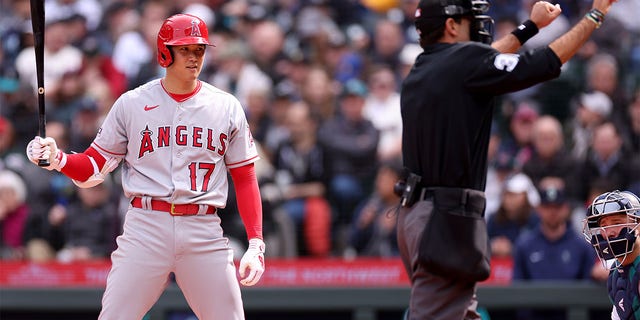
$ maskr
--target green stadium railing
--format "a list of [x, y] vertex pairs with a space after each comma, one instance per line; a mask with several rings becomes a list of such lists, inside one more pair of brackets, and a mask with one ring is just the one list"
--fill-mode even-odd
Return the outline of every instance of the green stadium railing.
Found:
[[[410, 289], [406, 287], [392, 287], [382, 288], [360, 287], [343, 288], [331, 287], [256, 287], [243, 289], [244, 306], [247, 312], [311, 313], [315, 312], [342, 311], [350, 314], [350, 320], [378, 320], [381, 312], [401, 312], [406, 309]], [[591, 310], [610, 310], [611, 306], [606, 294], [606, 287], [602, 284], [587, 282], [544, 282], [522, 283], [515, 282], [509, 285], [480, 285], [477, 292], [479, 305], [488, 310], [516, 310], [520, 308], [561, 308], [567, 310], [568, 320], [587, 320]], [[0, 319], [5, 314], [60, 312], [71, 311], [99, 311], [103, 288], [0, 288]], [[170, 312], [180, 311], [187, 312], [189, 308], [181, 292], [175, 285], [170, 285], [150, 311], [148, 318], [155, 320], [166, 320]]]

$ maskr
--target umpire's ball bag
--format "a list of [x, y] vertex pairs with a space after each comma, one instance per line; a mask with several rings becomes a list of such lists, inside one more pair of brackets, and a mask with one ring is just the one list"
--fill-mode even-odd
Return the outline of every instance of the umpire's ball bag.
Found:
[[487, 239], [487, 230], [484, 212], [486, 201], [483, 192], [470, 189], [450, 188], [434, 188], [433, 193], [434, 206], [420, 240], [418, 260], [429, 272], [448, 278], [455, 278], [462, 281], [475, 282], [486, 280], [490, 274], [490, 260], [489, 243]]

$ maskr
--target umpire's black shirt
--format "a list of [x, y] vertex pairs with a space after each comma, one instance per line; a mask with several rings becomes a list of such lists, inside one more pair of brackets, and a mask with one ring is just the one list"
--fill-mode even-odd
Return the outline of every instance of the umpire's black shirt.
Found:
[[490, 46], [474, 42], [454, 43], [440, 43], [428, 46], [417, 58], [413, 67], [401, 87], [401, 111], [403, 122], [403, 139], [402, 148], [404, 165], [412, 172], [422, 176], [421, 185], [429, 186], [469, 188], [484, 191], [486, 179], [487, 155], [495, 96], [523, 89], [533, 85], [559, 76], [561, 62], [554, 52], [547, 47], [521, 54], [501, 54]]

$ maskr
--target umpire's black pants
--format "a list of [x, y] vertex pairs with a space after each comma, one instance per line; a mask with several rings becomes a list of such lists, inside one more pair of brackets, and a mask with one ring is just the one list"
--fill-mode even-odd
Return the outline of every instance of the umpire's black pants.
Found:
[[433, 211], [433, 201], [429, 199], [415, 203], [411, 208], [401, 207], [398, 214], [397, 233], [400, 253], [411, 282], [411, 290], [409, 314], [409, 320], [455, 320], [480, 319], [480, 315], [476, 312], [477, 302], [475, 294], [476, 282], [461, 282], [436, 275], [426, 271], [424, 267], [417, 263], [419, 244], [424, 229]]

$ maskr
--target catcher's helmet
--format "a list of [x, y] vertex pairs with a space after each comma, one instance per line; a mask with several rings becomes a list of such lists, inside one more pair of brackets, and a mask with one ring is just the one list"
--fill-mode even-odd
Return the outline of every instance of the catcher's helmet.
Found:
[[201, 44], [210, 45], [208, 38], [208, 30], [206, 25], [203, 20], [195, 16], [187, 14], [176, 14], [166, 19], [160, 29], [157, 38], [157, 48], [158, 52], [157, 59], [159, 64], [163, 67], [168, 67], [173, 62], [173, 58], [168, 46], [186, 45], [193, 44]]
[[493, 19], [485, 13], [489, 10], [490, 5], [487, 0], [420, 0], [416, 10], [414, 23], [419, 33], [432, 31], [433, 29], [441, 26], [446, 18], [452, 17], [470, 17], [472, 20], [470, 34], [471, 40], [488, 44], [492, 42], [493, 38]]
[[[626, 259], [627, 255], [633, 251], [637, 236], [636, 232], [640, 222], [640, 199], [634, 194], [628, 191], [616, 191], [604, 193], [595, 198], [591, 205], [587, 208], [587, 212], [584, 224], [583, 233], [587, 241], [591, 243], [601, 261], [606, 268], [606, 260], [617, 258], [622, 263]], [[600, 226], [600, 221], [602, 218], [611, 215], [625, 215], [624, 222], [606, 226]], [[614, 263], [608, 269], [616, 268]]]

